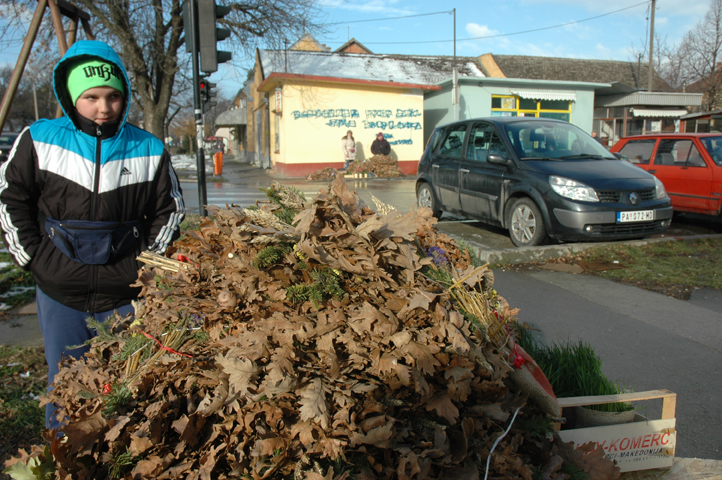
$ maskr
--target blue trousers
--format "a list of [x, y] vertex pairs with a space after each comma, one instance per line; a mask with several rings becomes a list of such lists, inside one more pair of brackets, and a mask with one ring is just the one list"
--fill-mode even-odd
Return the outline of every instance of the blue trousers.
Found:
[[[76, 358], [80, 358], [90, 349], [86, 346], [72, 349], [67, 347], [81, 345], [88, 340], [96, 336], [96, 332], [88, 327], [86, 321], [87, 317], [94, 317], [96, 321], [103, 322], [117, 310], [120, 315], [125, 315], [134, 311], [132, 304], [125, 305], [114, 310], [95, 313], [84, 312], [70, 308], [52, 299], [38, 288], [36, 290], [37, 310], [40, 326], [44, 337], [45, 355], [48, 366], [48, 392], [52, 390], [53, 379], [59, 370], [59, 363], [62, 356]], [[47, 428], [60, 428], [61, 422], [54, 416], [57, 406], [51, 403], [46, 405], [45, 418]]]

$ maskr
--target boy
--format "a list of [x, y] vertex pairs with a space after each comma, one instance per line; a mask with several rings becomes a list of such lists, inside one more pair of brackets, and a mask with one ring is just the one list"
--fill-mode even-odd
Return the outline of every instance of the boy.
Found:
[[[41, 119], [24, 130], [0, 170], [0, 221], [9, 251], [20, 266], [31, 271], [37, 284], [38, 315], [44, 338], [50, 390], [61, 356], [81, 357], [88, 347], [69, 350], [68, 346], [79, 346], [96, 334], [87, 327], [86, 318], [92, 316], [102, 322], [116, 310], [122, 315], [133, 312], [131, 303], [141, 289], [129, 287], [136, 280], [139, 263], [135, 260], [141, 250], [149, 248], [162, 254], [179, 233], [178, 227], [184, 216], [182, 193], [168, 153], [161, 141], [149, 133], [126, 123], [130, 102], [131, 85], [119, 56], [105, 42], [79, 41], [73, 45], [54, 68], [53, 87], [66, 116], [52, 120]], [[61, 419], [54, 418], [55, 406], [46, 405], [46, 424], [47, 428], [59, 428]]]

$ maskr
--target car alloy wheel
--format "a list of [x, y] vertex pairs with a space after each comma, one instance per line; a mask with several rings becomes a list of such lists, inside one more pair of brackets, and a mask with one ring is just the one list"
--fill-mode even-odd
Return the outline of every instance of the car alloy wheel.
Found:
[[436, 206], [436, 202], [434, 196], [430, 186], [428, 183], [423, 183], [418, 187], [417, 194], [417, 205], [423, 207], [427, 207], [431, 209], [433, 213], [434, 217], [439, 218], [441, 214], [441, 210]]
[[540, 245], [546, 239], [546, 234], [544, 224], [539, 210], [535, 203], [530, 199], [526, 198], [520, 198], [512, 206], [509, 225], [510, 236], [513, 243], [517, 246], [531, 246]]

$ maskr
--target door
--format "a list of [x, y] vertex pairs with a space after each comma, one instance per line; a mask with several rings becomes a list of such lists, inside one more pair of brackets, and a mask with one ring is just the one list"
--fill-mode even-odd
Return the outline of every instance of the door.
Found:
[[501, 138], [492, 125], [480, 122], [473, 124], [469, 133], [465, 155], [460, 164], [459, 174], [460, 180], [460, 201], [462, 210], [466, 213], [494, 222], [500, 222], [500, 195], [507, 167], [487, 163], [487, 155], [494, 154], [509, 158]]
[[660, 139], [653, 163], [648, 171], [656, 176], [662, 181], [675, 209], [692, 212], [707, 213], [710, 207], [710, 196], [712, 176], [712, 170], [706, 163], [700, 153], [699, 149], [692, 139]]
[[448, 127], [445, 132], [445, 136], [433, 158], [431, 170], [433, 186], [437, 197], [442, 204], [442, 210], [455, 211], [460, 211], [459, 190], [459, 167], [462, 155], [468, 124], [464, 123]]

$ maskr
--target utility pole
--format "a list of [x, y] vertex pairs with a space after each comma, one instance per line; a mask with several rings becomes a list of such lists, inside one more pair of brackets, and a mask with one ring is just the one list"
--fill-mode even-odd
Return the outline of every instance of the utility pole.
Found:
[[651, 15], [650, 19], [649, 58], [648, 81], [648, 92], [652, 92], [653, 84], [653, 66], [654, 32], [655, 12], [656, 0], [651, 0]]
[[452, 88], [452, 104], [454, 120], [455, 121], [459, 120], [459, 110], [458, 73], [456, 63], [456, 10], [454, 7], [453, 12], [453, 58], [453, 69], [452, 74], [453, 76], [452, 81], [453, 83]]

